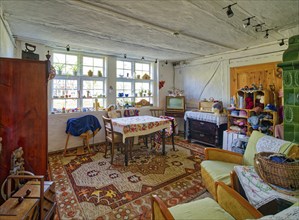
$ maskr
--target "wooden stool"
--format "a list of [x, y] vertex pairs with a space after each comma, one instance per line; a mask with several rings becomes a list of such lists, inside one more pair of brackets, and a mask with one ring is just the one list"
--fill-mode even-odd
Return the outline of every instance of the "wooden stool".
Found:
[[[67, 129], [66, 127], [67, 138], [64, 151], [64, 156], [71, 156], [82, 155], [87, 153], [91, 153], [91, 151], [89, 145], [89, 140], [96, 135], [101, 128], [101, 126], [96, 116], [90, 115], [86, 115], [81, 117], [75, 118], [71, 118], [67, 120]], [[76, 153], [71, 153], [67, 154], [67, 148], [70, 135], [75, 136], [77, 136], [83, 139], [83, 146], [78, 148]], [[88, 152], [85, 153], [84, 148], [85, 147], [87, 147], [88, 151]]]

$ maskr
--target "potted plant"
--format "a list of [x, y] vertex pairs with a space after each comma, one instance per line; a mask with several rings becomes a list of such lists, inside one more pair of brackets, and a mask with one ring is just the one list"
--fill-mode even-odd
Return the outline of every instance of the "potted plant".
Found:
[[88, 71], [88, 76], [91, 77], [93, 76], [93, 71], [91, 70]]
[[143, 93], [143, 89], [142, 88], [139, 92], [139, 96], [142, 97]]
[[103, 76], [101, 70], [98, 70], [98, 77], [102, 77]]
[[73, 75], [76, 76], [77, 76], [78, 70], [78, 65], [76, 64], [72, 66]]
[[64, 69], [64, 64], [55, 64], [55, 68], [57, 71], [58, 75], [61, 75], [62, 73], [63, 67]]

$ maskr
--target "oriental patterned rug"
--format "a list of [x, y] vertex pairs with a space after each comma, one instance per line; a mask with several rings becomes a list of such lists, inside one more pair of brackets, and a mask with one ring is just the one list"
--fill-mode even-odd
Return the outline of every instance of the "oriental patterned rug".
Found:
[[129, 166], [123, 166], [124, 162], [124, 156], [120, 152], [116, 153], [113, 166], [110, 163], [110, 158], [104, 158], [104, 145], [98, 145], [94, 147], [95, 153], [91, 155], [66, 157], [62, 157], [62, 153], [49, 155], [49, 161], [52, 178], [56, 185], [56, 195], [58, 212], [60, 219], [86, 219], [91, 220], [95, 219], [99, 220], [104, 219], [151, 219], [151, 202], [150, 198], [152, 194], [157, 194], [169, 207], [181, 203], [190, 201], [204, 193], [206, 191], [201, 182], [200, 169], [200, 163], [203, 158], [203, 147], [195, 144], [189, 144], [183, 140], [176, 139], [176, 151], [172, 151], [172, 145], [166, 145], [166, 156], [162, 156], [161, 153], [150, 150], [144, 146], [134, 146], [133, 153], [133, 158], [129, 160]]

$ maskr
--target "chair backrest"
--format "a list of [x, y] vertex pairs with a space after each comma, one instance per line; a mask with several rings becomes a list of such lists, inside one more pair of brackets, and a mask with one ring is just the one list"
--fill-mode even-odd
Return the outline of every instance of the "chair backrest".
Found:
[[108, 118], [104, 116], [102, 116], [104, 124], [105, 132], [106, 141], [108, 141], [112, 143], [114, 143], [114, 132], [113, 128], [112, 119], [110, 118]]
[[124, 117], [126, 117], [139, 116], [139, 110], [137, 109], [128, 109], [124, 110], [124, 114], [123, 112]]
[[222, 182], [216, 182], [216, 198], [217, 202], [222, 208], [236, 219], [254, 219], [261, 218], [263, 215], [254, 207], [246, 200], [236, 191]]
[[299, 149], [298, 144], [289, 142], [290, 141], [286, 141], [279, 139], [275, 138], [275, 137], [264, 134], [258, 131], [254, 130], [250, 136], [243, 157], [243, 165], [250, 166], [254, 166], [254, 156], [257, 152], [258, 154], [257, 147], [259, 146], [271, 143], [272, 148], [274, 145], [279, 148], [279, 153], [283, 153], [293, 158], [299, 157]]
[[107, 114], [108, 118], [121, 118], [122, 116], [122, 112], [119, 110], [110, 110], [112, 111], [108, 111]]
[[158, 108], [156, 109], [150, 109], [151, 115], [151, 116], [158, 117], [166, 115], [165, 114], [165, 113], [164, 109]]

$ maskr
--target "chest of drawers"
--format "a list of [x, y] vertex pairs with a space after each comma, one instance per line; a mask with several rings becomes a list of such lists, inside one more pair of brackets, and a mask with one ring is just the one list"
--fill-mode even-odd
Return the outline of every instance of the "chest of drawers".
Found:
[[194, 141], [196, 141], [203, 144], [214, 147], [221, 148], [222, 146], [223, 131], [227, 129], [227, 124], [222, 124], [218, 126], [217, 124], [200, 120], [196, 120], [191, 118], [187, 118], [189, 124], [188, 129], [188, 137], [187, 137], [189, 142]]

